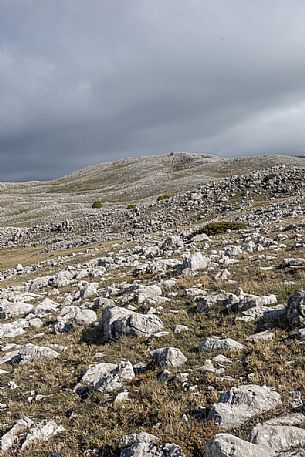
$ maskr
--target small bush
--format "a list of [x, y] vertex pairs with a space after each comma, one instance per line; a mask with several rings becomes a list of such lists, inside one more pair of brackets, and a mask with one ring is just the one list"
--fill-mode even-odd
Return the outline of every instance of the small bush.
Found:
[[137, 208], [137, 205], [135, 204], [128, 204], [127, 207], [128, 210]]
[[102, 205], [100, 201], [94, 201], [92, 204], [92, 208], [94, 209], [98, 209], [102, 207]]
[[207, 224], [203, 227], [201, 227], [195, 230], [188, 238], [190, 239], [197, 235], [205, 233], [207, 236], [211, 236], [225, 233], [229, 230], [239, 230], [247, 228], [247, 224], [242, 222], [230, 221], [220, 221], [218, 222], [211, 222]]
[[157, 202], [165, 200], [168, 200], [170, 197], [170, 195], [166, 194], [164, 194], [157, 197]]

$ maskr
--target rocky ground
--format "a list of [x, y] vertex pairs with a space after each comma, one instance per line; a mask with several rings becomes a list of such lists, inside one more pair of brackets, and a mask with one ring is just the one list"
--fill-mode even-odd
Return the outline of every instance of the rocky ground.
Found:
[[[34, 184], [3, 185], [2, 202], [6, 199], [0, 236], [0, 335], [1, 339], [0, 448], [3, 456], [17, 456], [190, 457], [305, 457], [305, 413], [304, 408], [305, 362], [305, 161], [286, 158], [268, 163], [252, 160], [250, 170], [243, 168], [231, 170], [220, 161], [218, 175], [199, 181], [161, 200], [159, 186], [148, 196], [137, 199], [136, 206], [128, 209], [124, 201], [94, 210], [87, 207], [99, 191], [96, 187], [89, 196], [79, 191], [84, 203], [67, 218], [62, 218], [68, 195], [75, 200], [71, 190], [53, 192], [55, 208], [61, 194], [63, 206], [57, 206], [55, 219], [37, 220], [38, 202], [43, 200]], [[27, 208], [33, 203], [34, 219], [26, 212], [19, 213], [21, 193]], [[48, 202], [52, 201], [52, 192], [48, 192]]]

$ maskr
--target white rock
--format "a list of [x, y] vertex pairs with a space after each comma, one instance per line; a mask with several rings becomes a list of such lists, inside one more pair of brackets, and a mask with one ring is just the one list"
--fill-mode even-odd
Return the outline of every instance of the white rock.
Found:
[[10, 450], [13, 446], [14, 444], [18, 443], [18, 434], [23, 433], [31, 427], [33, 423], [28, 417], [24, 417], [16, 422], [16, 423], [7, 433], [2, 436], [1, 441], [1, 451], [6, 452]]
[[80, 289], [80, 298], [83, 299], [89, 298], [97, 295], [98, 285], [99, 287], [98, 283], [91, 283], [87, 284]]
[[267, 330], [249, 336], [248, 338], [247, 336], [247, 340], [250, 341], [256, 342], [257, 341], [269, 341], [274, 339], [275, 335], [271, 331]]
[[122, 438], [120, 446], [124, 448], [119, 457], [185, 457], [184, 453], [180, 447], [174, 444], [167, 444], [163, 445], [159, 444], [159, 439], [155, 436], [144, 432], [136, 434], [127, 435]]
[[217, 371], [216, 370], [212, 363], [213, 362], [209, 359], [205, 360], [205, 361], [203, 365], [200, 369], [204, 371], [211, 372], [213, 373]]
[[119, 393], [116, 397], [114, 401], [114, 404], [117, 405], [123, 402], [128, 400], [129, 398], [129, 392], [126, 390], [122, 391], [124, 392]]
[[61, 311], [58, 317], [58, 323], [56, 324], [55, 331], [62, 332], [66, 331], [75, 326], [89, 325], [97, 321], [97, 317], [96, 313], [92, 310], [86, 309], [82, 309], [76, 306], [64, 306]]
[[31, 343], [28, 343], [23, 346], [19, 347], [19, 348], [5, 354], [0, 360], [0, 364], [7, 363], [7, 362], [24, 364], [36, 360], [43, 358], [48, 358], [50, 359], [59, 357], [59, 353], [48, 347], [36, 346]]
[[155, 285], [151, 285], [153, 286], [140, 286], [138, 290], [135, 293], [135, 300], [138, 304], [142, 304], [146, 302], [147, 301], [158, 301], [159, 298], [162, 294], [162, 290], [159, 286]]
[[200, 252], [198, 252], [185, 257], [184, 257], [182, 266], [184, 270], [185, 269], [187, 268], [194, 272], [202, 270], [206, 270], [209, 266], [210, 264], [210, 260], [208, 257], [204, 257]]
[[177, 334], [188, 331], [189, 330], [187, 326], [185, 325], [183, 325], [177, 324], [174, 329], [174, 333]]
[[305, 430], [301, 428], [293, 426], [287, 425], [277, 425], [259, 424], [254, 427], [251, 433], [251, 442], [260, 445], [269, 447], [277, 452], [288, 451], [298, 446], [305, 446]]
[[48, 276], [42, 276], [44, 277], [39, 277], [34, 279], [31, 281], [29, 290], [32, 291], [36, 291], [36, 290], [44, 288], [48, 286], [50, 278], [52, 277]]
[[45, 298], [41, 303], [36, 306], [33, 312], [37, 317], [44, 317], [48, 315], [56, 313], [60, 307], [60, 305], [52, 300], [48, 299], [50, 298]]
[[223, 270], [222, 270], [215, 275], [215, 279], [218, 279], [224, 281], [230, 278], [231, 274], [229, 271], [230, 270], [225, 269]]
[[29, 327], [29, 322], [25, 319], [21, 319], [23, 318], [17, 320], [10, 323], [8, 323], [0, 324], [0, 339], [5, 338], [13, 338], [17, 336], [21, 335], [25, 332], [25, 328]]
[[28, 433], [24, 442], [21, 447], [21, 451], [22, 450], [29, 446], [33, 441], [48, 441], [51, 437], [55, 436], [59, 433], [65, 432], [65, 428], [63, 426], [59, 425], [53, 420], [45, 420], [36, 425], [31, 427]]
[[82, 378], [80, 384], [76, 386], [75, 391], [77, 391], [80, 387], [85, 386], [91, 387], [96, 390], [103, 392], [111, 392], [120, 389], [123, 385], [124, 381], [128, 381], [133, 379], [135, 375], [132, 365], [129, 361], [125, 362], [121, 361], [119, 364], [107, 363], [102, 363], [94, 365], [89, 365], [88, 369]]
[[276, 391], [268, 387], [263, 387], [253, 384], [239, 386], [237, 387], [233, 387], [222, 395], [219, 402], [214, 405], [210, 411], [208, 418], [210, 420], [214, 420], [222, 429], [228, 429], [239, 426], [254, 416], [270, 410], [281, 404], [281, 397]]
[[221, 433], [223, 434], [218, 434], [214, 437], [206, 444], [205, 453], [205, 457], [276, 457], [275, 453], [270, 449], [257, 445], [252, 444], [237, 437], [233, 435], [229, 434]]
[[161, 368], [179, 367], [180, 366], [184, 364], [187, 360], [187, 359], [184, 355], [179, 349], [172, 347], [167, 347], [165, 348], [161, 348], [154, 350], [150, 352], [150, 356], [156, 360]]
[[20, 302], [16, 302], [12, 303], [6, 300], [3, 300], [0, 304], [0, 318], [5, 319], [16, 316], [21, 316], [25, 315], [29, 313], [33, 310], [34, 306], [31, 304]]
[[244, 348], [244, 346], [240, 343], [230, 338], [221, 339], [220, 337], [208, 337], [201, 341], [201, 342], [199, 346], [199, 352], [211, 351], [216, 350], [240, 350]]
[[142, 314], [131, 311], [121, 307], [113, 306], [107, 306], [103, 311], [102, 317], [100, 321], [100, 327], [103, 337], [108, 340], [119, 338], [124, 335], [137, 336], [145, 336], [147, 337], [155, 334], [163, 329], [163, 323], [155, 314]]

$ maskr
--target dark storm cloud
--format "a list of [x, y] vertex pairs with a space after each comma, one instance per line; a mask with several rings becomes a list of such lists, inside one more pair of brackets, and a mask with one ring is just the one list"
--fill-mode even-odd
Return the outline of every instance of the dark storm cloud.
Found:
[[233, 155], [275, 152], [288, 153], [305, 153], [305, 30], [305, 3], [301, 0], [256, 0], [133, 0], [0, 0], [0, 180], [45, 179], [61, 175], [89, 164], [126, 156], [181, 150], [197, 151]]

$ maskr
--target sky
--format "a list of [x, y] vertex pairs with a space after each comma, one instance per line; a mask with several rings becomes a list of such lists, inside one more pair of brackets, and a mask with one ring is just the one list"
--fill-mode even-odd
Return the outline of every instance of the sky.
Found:
[[0, 0], [0, 181], [11, 181], [54, 178], [89, 165], [125, 157], [181, 151], [200, 152], [229, 156], [276, 153], [285, 154], [305, 154], [305, 0], [21, 0]]

